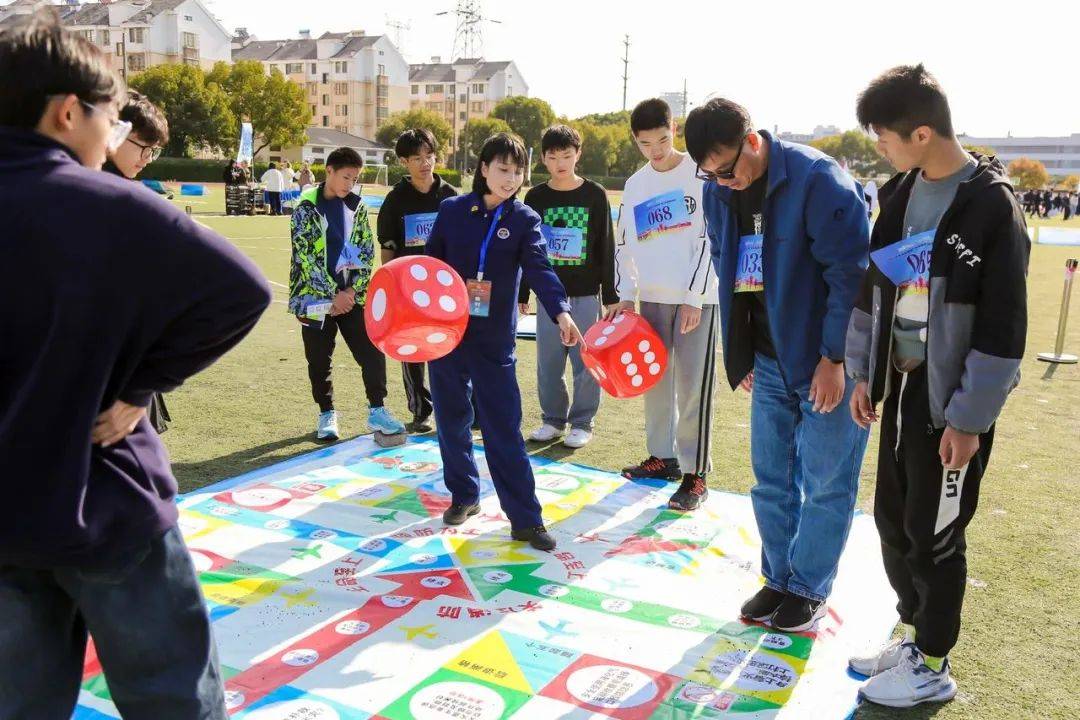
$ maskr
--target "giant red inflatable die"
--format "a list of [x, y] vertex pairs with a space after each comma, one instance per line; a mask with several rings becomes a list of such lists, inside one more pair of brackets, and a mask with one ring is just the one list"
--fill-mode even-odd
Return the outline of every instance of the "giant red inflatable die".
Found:
[[425, 256], [409, 256], [396, 259], [380, 267], [373, 275], [368, 288], [365, 309], [365, 323], [370, 340], [386, 355], [396, 360], [408, 362], [423, 362], [441, 358], [453, 350], [463, 338], [469, 317], [466, 287], [459, 275], [446, 263], [438, 259]]
[[657, 334], [644, 318], [634, 312], [624, 311], [610, 321], [602, 320], [593, 325], [584, 335], [584, 343], [581, 354], [585, 365], [601, 387], [612, 396], [619, 398], [633, 397], [645, 393], [661, 379], [666, 369], [667, 351]]

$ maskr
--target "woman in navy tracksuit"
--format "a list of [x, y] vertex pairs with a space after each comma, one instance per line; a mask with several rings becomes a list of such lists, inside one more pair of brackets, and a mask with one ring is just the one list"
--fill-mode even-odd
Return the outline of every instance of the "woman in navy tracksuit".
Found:
[[443, 514], [446, 524], [457, 525], [479, 512], [478, 471], [475, 462], [470, 428], [474, 417], [469, 392], [475, 394], [488, 464], [501, 505], [511, 523], [512, 537], [543, 550], [552, 550], [556, 543], [544, 527], [533, 475], [520, 430], [522, 419], [521, 400], [515, 373], [515, 345], [518, 289], [522, 271], [549, 315], [559, 324], [564, 344], [572, 346], [582, 337], [570, 314], [565, 290], [550, 266], [538, 215], [516, 199], [528, 161], [524, 146], [517, 137], [502, 132], [488, 139], [481, 150], [472, 193], [443, 200], [426, 246], [427, 254], [449, 263], [469, 285], [470, 320], [461, 344], [445, 357], [429, 363], [435, 417], [446, 484], [452, 495], [452, 506]]

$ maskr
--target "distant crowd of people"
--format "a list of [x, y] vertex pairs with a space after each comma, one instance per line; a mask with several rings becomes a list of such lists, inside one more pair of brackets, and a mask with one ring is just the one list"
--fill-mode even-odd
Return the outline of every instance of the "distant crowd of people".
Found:
[[1075, 215], [1080, 215], [1080, 193], [1074, 192], [1057, 192], [1049, 190], [1029, 190], [1020, 195], [1024, 210], [1027, 215], [1045, 218], [1062, 214], [1064, 220], [1068, 221]]
[[[271, 215], [282, 215], [282, 193], [291, 189], [303, 190], [315, 184], [315, 177], [309, 163], [304, 161], [298, 171], [293, 169], [289, 162], [280, 163], [271, 162], [258, 181], [265, 189]], [[225, 169], [223, 179], [226, 186], [249, 185], [253, 182], [254, 173], [248, 162], [230, 160]]]

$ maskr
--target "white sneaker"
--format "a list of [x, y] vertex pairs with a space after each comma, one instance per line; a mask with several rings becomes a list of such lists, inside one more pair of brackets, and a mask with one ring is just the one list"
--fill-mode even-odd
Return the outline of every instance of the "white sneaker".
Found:
[[529, 440], [535, 442], [549, 442], [559, 437], [563, 434], [563, 430], [552, 425], [545, 423], [529, 436]]
[[849, 667], [853, 672], [869, 677], [873, 677], [896, 666], [900, 661], [907, 649], [914, 645], [902, 636], [894, 639], [874, 654], [865, 656], [856, 656], [849, 659]]
[[564, 446], [575, 449], [583, 447], [591, 441], [592, 437], [592, 433], [587, 430], [579, 428], [573, 428], [562, 442]]
[[944, 659], [941, 671], [935, 671], [925, 664], [925, 656], [913, 645], [908, 645], [896, 666], [873, 677], [864, 684], [859, 692], [859, 698], [883, 706], [904, 708], [913, 706], [926, 702], [942, 702], [950, 700], [957, 694], [957, 684], [950, 678], [948, 658]]
[[327, 411], [319, 414], [317, 422], [316, 438], [320, 441], [335, 441], [339, 439], [338, 418], [336, 411]]

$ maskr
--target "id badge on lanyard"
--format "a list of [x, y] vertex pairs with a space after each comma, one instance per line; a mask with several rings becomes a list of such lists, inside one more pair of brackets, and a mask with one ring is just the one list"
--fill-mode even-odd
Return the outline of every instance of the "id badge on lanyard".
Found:
[[492, 288], [492, 282], [484, 279], [484, 273], [488, 248], [492, 237], [495, 233], [504, 209], [504, 205], [500, 204], [495, 213], [480, 249], [477, 277], [466, 281], [469, 304], [469, 315], [476, 317], [488, 317], [490, 313], [490, 308]]

